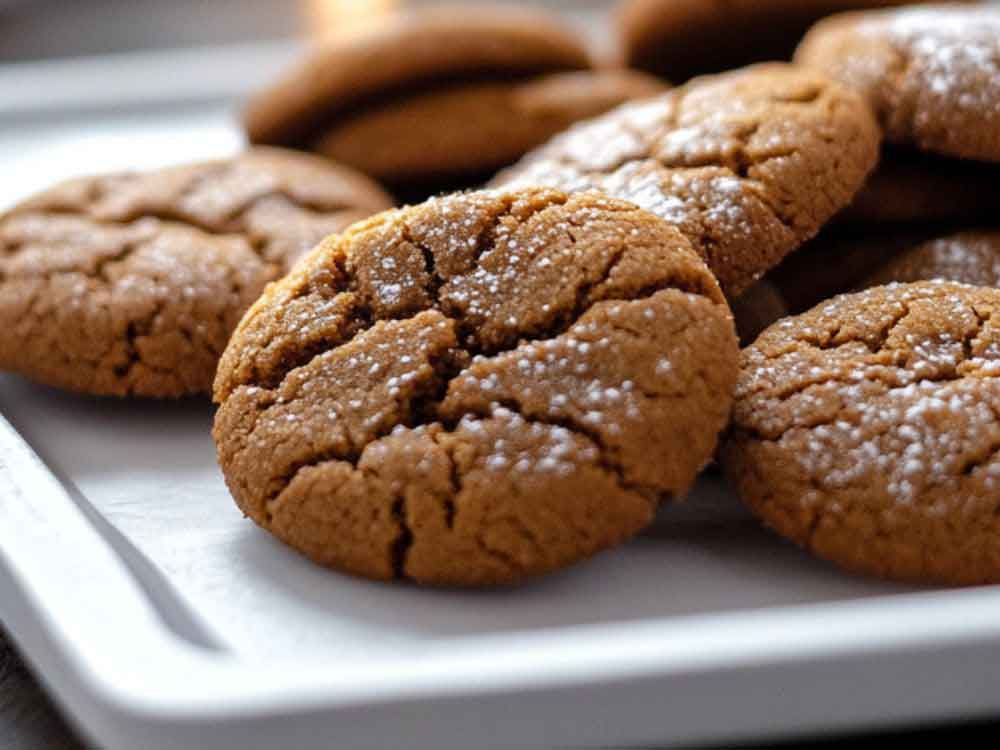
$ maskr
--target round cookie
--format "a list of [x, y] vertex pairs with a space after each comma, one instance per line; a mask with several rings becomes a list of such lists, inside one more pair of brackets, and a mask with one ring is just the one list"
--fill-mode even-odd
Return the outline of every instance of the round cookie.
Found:
[[914, 0], [625, 0], [618, 11], [618, 25], [625, 63], [631, 67], [652, 72], [680, 82], [698, 75], [720, 72], [754, 63], [789, 59], [805, 32], [820, 18], [838, 12], [907, 4]]
[[547, 74], [520, 81], [499, 81], [450, 86], [387, 101], [354, 117], [348, 117], [326, 131], [312, 146], [316, 151], [395, 185], [415, 183], [418, 187], [462, 179], [481, 181], [499, 168], [517, 161], [521, 156], [579, 120], [599, 115], [625, 102], [662, 93], [667, 87], [656, 79], [634, 71], [608, 70]]
[[923, 154], [908, 149], [886, 148], [883, 152], [878, 168], [852, 202], [837, 218], [837, 224], [868, 228], [882, 224], [919, 224], [994, 220], [1000, 210], [1000, 168], [994, 165]]
[[623, 106], [601, 117], [576, 125], [495, 178], [493, 185], [515, 187], [545, 185], [565, 190], [595, 189], [633, 202], [675, 224], [705, 258], [728, 296], [734, 297], [818, 231], [825, 222], [849, 203], [877, 162], [880, 132], [868, 108], [856, 94], [820, 75], [783, 64], [770, 64], [698, 79], [658, 97]]
[[776, 323], [743, 352], [730, 435], [721, 453], [724, 469], [743, 500], [773, 529], [821, 557], [851, 571], [906, 581], [961, 584], [1000, 583], [1000, 331], [995, 322], [1000, 311], [1000, 290], [943, 282], [925, 282], [881, 287], [837, 297], [800, 316]]
[[651, 214], [600, 194], [529, 190], [456, 194], [379, 215], [324, 243], [256, 302], [238, 327], [222, 359], [215, 386], [217, 412], [214, 434], [225, 479], [238, 505], [251, 519], [318, 563], [374, 579], [401, 578], [437, 585], [500, 585], [561, 568], [627, 539], [649, 523], [661, 498], [681, 498], [710, 457], [728, 416], [736, 370], [737, 344], [731, 316], [714, 278], [680, 233]]
[[69, 180], [22, 203], [0, 217], [0, 367], [49, 385], [85, 393], [122, 396], [176, 397], [209, 391], [219, 356], [239, 319], [268, 283], [284, 274], [297, 257], [328, 235], [391, 205], [391, 198], [365, 176], [312, 156], [261, 147], [227, 160], [174, 167], [145, 173], [115, 174]]
[[408, 193], [429, 192], [444, 185], [475, 184], [581, 118], [594, 116], [631, 99], [654, 95], [666, 87], [657, 79], [633, 71], [593, 71], [584, 44], [552, 15], [528, 8], [448, 6], [394, 14], [386, 22], [361, 33], [335, 39], [250, 101], [244, 118], [250, 141], [311, 149], [354, 167]]
[[1000, 8], [994, 5], [975, 6], [943, 5], [843, 14], [822, 20], [807, 34], [795, 55], [796, 62], [821, 70], [856, 89], [867, 98], [875, 110], [889, 142], [944, 155], [1000, 163]]
[[926, 242], [894, 256], [888, 263], [866, 279], [861, 286], [868, 287], [898, 282], [912, 282], [938, 279], [988, 287], [1000, 287], [1000, 231], [969, 231], [939, 238]]

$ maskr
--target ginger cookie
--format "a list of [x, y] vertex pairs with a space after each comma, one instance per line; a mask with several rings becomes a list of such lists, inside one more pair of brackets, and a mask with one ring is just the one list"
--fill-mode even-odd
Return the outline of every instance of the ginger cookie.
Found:
[[446, 87], [391, 100], [356, 117], [347, 118], [325, 132], [312, 146], [318, 152], [396, 185], [405, 185], [408, 192], [426, 192], [451, 182], [482, 182], [498, 169], [515, 162], [527, 152], [577, 122], [603, 113], [625, 102], [662, 93], [668, 86], [645, 74], [624, 70], [610, 70], [544, 74], [523, 80], [485, 82]]
[[515, 187], [543, 185], [565, 190], [596, 189], [635, 203], [676, 225], [708, 262], [727, 295], [733, 298], [818, 231], [823, 224], [851, 201], [877, 162], [880, 135], [872, 114], [858, 95], [821, 75], [782, 64], [769, 64], [696, 80], [657, 97], [623, 106], [601, 117], [576, 125], [495, 178], [493, 185]]
[[217, 361], [239, 319], [268, 283], [284, 274], [295, 259], [328, 235], [391, 205], [391, 199], [369, 178], [316, 157], [261, 147], [229, 160], [194, 164], [144, 173], [115, 174], [70, 180], [27, 200], [0, 217], [0, 369], [16, 372], [45, 384], [83, 393], [122, 396], [176, 397], [210, 391]]
[[618, 13], [618, 24], [624, 58], [627, 65], [681, 82], [698, 75], [720, 72], [754, 63], [790, 59], [797, 45], [810, 26], [825, 16], [843, 11], [868, 9], [912, 3], [914, 0], [625, 0]]
[[898, 580], [952, 584], [1000, 583], [1000, 327], [1000, 290], [945, 282], [889, 285], [835, 298], [804, 314], [775, 324], [743, 351], [731, 433], [721, 453], [724, 469], [743, 500], [775, 531], [847, 570]]
[[898, 282], [912, 282], [937, 279], [987, 287], [1000, 287], [1000, 231], [968, 231], [931, 240], [894, 256], [888, 263], [866, 279], [861, 286], [868, 287]]
[[889, 142], [943, 155], [990, 162], [1000, 162], [1000, 9], [994, 5], [972, 6], [944, 5], [842, 14], [820, 21], [806, 36], [796, 54], [796, 61], [827, 73], [862, 93], [874, 108]]
[[1000, 209], [1000, 169], [995, 165], [924, 154], [909, 149], [885, 148], [877, 169], [851, 204], [837, 218], [838, 224], [869, 228], [883, 224], [924, 224], [948, 222], [995, 221]]
[[712, 452], [728, 417], [738, 353], [732, 319], [716, 281], [682, 235], [660, 219], [629, 204], [597, 194], [536, 190], [455, 194], [374, 217], [325, 242], [257, 301], [239, 325], [220, 363], [214, 392], [218, 405], [214, 434], [225, 479], [239, 507], [255, 522], [318, 563], [361, 576], [442, 585], [508, 584], [572, 564], [631, 537], [650, 522], [660, 499], [683, 497]]
[[663, 82], [635, 71], [590, 71], [591, 60], [582, 42], [551, 15], [527, 8], [455, 6], [396, 13], [385, 23], [361, 33], [331, 41], [250, 102], [244, 121], [251, 141], [311, 149], [354, 167], [408, 193], [432, 190], [442, 185], [473, 185], [583, 117], [594, 116], [631, 99], [653, 95], [665, 89]]

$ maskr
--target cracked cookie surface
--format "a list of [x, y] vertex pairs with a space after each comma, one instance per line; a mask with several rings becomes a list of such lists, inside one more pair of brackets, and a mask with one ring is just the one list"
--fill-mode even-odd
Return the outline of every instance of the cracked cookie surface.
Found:
[[143, 173], [114, 174], [70, 180], [21, 203], [0, 217], [0, 367], [59, 388], [100, 395], [174, 397], [210, 391], [216, 365], [233, 328], [267, 283], [283, 275], [296, 258], [331, 233], [391, 205], [391, 200], [377, 185], [358, 173], [309, 156], [261, 147], [229, 160], [182, 166]]
[[721, 453], [724, 469], [746, 503], [775, 531], [848, 570], [894, 579], [955, 584], [995, 583], [1000, 580], [1000, 333], [993, 316], [1000, 308], [1000, 290], [945, 282], [890, 285], [835, 298], [802, 315], [776, 323], [743, 352], [730, 435]]
[[950, 5], [842, 14], [820, 21], [806, 36], [795, 55], [796, 62], [821, 70], [861, 92], [875, 109], [889, 142], [949, 156], [1000, 163], [1000, 9], [990, 5], [966, 7]]
[[540, 185], [566, 190], [596, 189], [637, 204], [676, 225], [707, 261], [728, 297], [736, 296], [810, 237], [857, 193], [877, 161], [880, 132], [868, 108], [856, 94], [820, 75], [782, 64], [769, 64], [700, 79], [658, 97], [626, 105], [603, 116], [574, 126], [495, 178], [493, 185], [513, 188]]
[[444, 585], [507, 584], [560, 568], [621, 542], [648, 525], [661, 498], [682, 497], [712, 453], [728, 415], [738, 353], [733, 322], [716, 281], [682, 235], [650, 213], [597, 193], [536, 190], [458, 194], [382, 214], [323, 244], [253, 305], [234, 335], [220, 365], [215, 387], [218, 410], [214, 432], [224, 476], [237, 503], [252, 520], [319, 563], [363, 576]]

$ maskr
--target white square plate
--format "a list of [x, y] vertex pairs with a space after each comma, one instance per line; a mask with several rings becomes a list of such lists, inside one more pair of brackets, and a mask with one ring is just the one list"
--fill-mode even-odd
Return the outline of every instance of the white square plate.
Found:
[[[844, 576], [759, 529], [717, 480], [705, 479], [687, 505], [665, 510], [650, 534], [584, 565], [516, 590], [492, 592], [431, 591], [363, 582], [318, 569], [253, 527], [234, 507], [221, 480], [209, 434], [212, 412], [208, 402], [146, 403], [72, 397], [5, 376], [0, 383], [0, 448], [0, 615], [50, 688], [85, 732], [101, 746], [150, 748], [367, 747], [597, 746], [704, 742], [983, 715], [1000, 712], [1000, 589], [924, 591]], [[91, 111], [56, 111], [43, 99], [11, 107], [9, 92], [81, 75], [77, 64], [63, 70], [28, 68], [0, 71], [0, 206], [64, 176], [111, 168], [142, 167], [230, 153], [242, 144], [224, 101], [209, 81], [169, 102], [99, 101]], [[239, 50], [242, 65], [265, 58], [277, 64], [288, 49]]]

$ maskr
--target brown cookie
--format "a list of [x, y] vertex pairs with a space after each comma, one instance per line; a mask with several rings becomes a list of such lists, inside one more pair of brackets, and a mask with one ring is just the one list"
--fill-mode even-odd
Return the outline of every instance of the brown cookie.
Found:
[[70, 180], [24, 202], [0, 217], [0, 367], [60, 388], [101, 395], [173, 397], [210, 391], [216, 364], [233, 328], [267, 283], [282, 275], [297, 257], [327, 235], [392, 204], [390, 198], [369, 178], [316, 157], [261, 147], [229, 160], [182, 166], [145, 173], [118, 174]]
[[867, 9], [912, 3], [914, 0], [626, 0], [621, 6], [618, 15], [618, 26], [626, 64], [682, 82], [696, 75], [720, 72], [754, 63], [789, 59], [805, 32], [822, 17], [842, 11]]
[[784, 64], [771, 64], [700, 79], [658, 97], [626, 105], [603, 116], [575, 126], [494, 179], [494, 185], [517, 187], [545, 185], [565, 190], [597, 189], [640, 205], [676, 225], [706, 259], [728, 296], [734, 297], [814, 234], [827, 220], [851, 201], [878, 159], [879, 132], [868, 108], [856, 94], [820, 75]]
[[332, 41], [251, 101], [246, 113], [246, 127], [251, 141], [313, 149], [408, 191], [464, 181], [469, 184], [510, 163], [578, 119], [599, 114], [630, 99], [652, 95], [665, 89], [663, 82], [632, 71], [584, 71], [592, 64], [582, 42], [555, 18], [538, 10], [492, 6], [448, 6], [397, 14], [369, 31]]
[[222, 469], [236, 502], [254, 521], [322, 565], [377, 579], [405, 578], [428, 584], [475, 585], [508, 583], [569, 565], [626, 539], [650, 522], [660, 498], [681, 498], [710, 456], [728, 415], [738, 349], [731, 316], [715, 280], [682, 235], [650, 213], [599, 194], [532, 190], [457, 194], [379, 215], [324, 243], [250, 308], [220, 363], [215, 389], [218, 410], [214, 431]]
[[906, 149], [889, 148], [884, 150], [878, 168], [852, 202], [836, 219], [839, 224], [857, 227], [871, 227], [883, 224], [923, 224], [947, 222], [996, 221], [1000, 216], [1000, 166], [924, 154]]
[[991, 4], [975, 7], [948, 5], [842, 14], [823, 20], [809, 32], [796, 53], [796, 61], [821, 70], [856, 89], [871, 102], [890, 142], [940, 154], [983, 161], [1000, 162], [1000, 7]]
[[851, 571], [907, 581], [972, 584], [1000, 582], [1000, 329], [1000, 290], [943, 282], [926, 282], [877, 288], [828, 301], [800, 317], [785, 319], [763, 333], [741, 356], [741, 372], [730, 437], [721, 454], [726, 472], [745, 502], [773, 529], [816, 554]]
[[1000, 287], [1000, 231], [969, 231], [939, 238], [926, 242], [894, 256], [887, 264], [864, 280], [861, 286], [868, 287], [898, 282], [912, 282], [938, 279], [988, 287]]
[[522, 80], [483, 82], [438, 88], [383, 102], [380, 107], [367, 109], [361, 116], [346, 118], [316, 140], [314, 150], [396, 185], [416, 185], [418, 190], [457, 180], [482, 181], [497, 169], [517, 161], [524, 154], [577, 121], [598, 115], [628, 101], [662, 93], [667, 87], [656, 79], [633, 71], [611, 70], [546, 74]]

